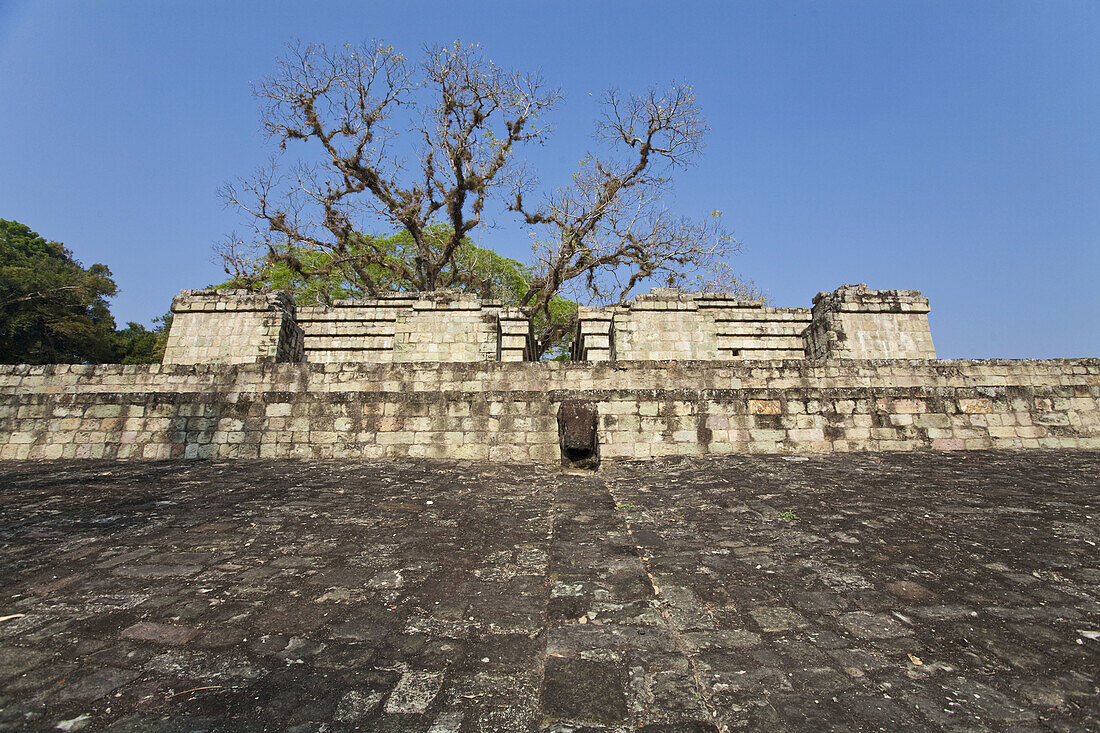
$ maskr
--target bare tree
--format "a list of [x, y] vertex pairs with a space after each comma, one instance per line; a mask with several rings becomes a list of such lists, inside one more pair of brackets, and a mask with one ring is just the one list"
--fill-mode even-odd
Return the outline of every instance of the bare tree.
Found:
[[[432, 290], [444, 284], [478, 286], [471, 273], [451, 272], [448, 283], [439, 282], [466, 235], [481, 222], [486, 203], [496, 187], [515, 184], [520, 173], [512, 164], [515, 146], [544, 139], [547, 131], [539, 116], [560, 98], [537, 75], [507, 72], [482, 56], [476, 47], [456, 45], [429, 49], [420, 65], [412, 65], [391, 46], [378, 43], [331, 52], [321, 45], [293, 45], [289, 56], [279, 61], [279, 73], [259, 83], [254, 93], [262, 100], [264, 131], [284, 149], [290, 141], [316, 142], [320, 160], [300, 163], [282, 173], [277, 160], [251, 178], [223, 189], [223, 197], [253, 216], [255, 240], [266, 252], [268, 262], [284, 262], [304, 276], [326, 276], [336, 269], [374, 294], [389, 289], [396, 280], [416, 290]], [[417, 249], [411, 262], [395, 257], [372, 236], [362, 232], [363, 221], [373, 221], [409, 232]], [[297, 255], [304, 249], [329, 252], [324, 268], [311, 271]], [[420, 142], [415, 170], [410, 170], [400, 155], [408, 136]], [[241, 248], [237, 241], [223, 245], [227, 264], [239, 264]]]
[[[596, 130], [600, 151], [587, 154], [571, 184], [530, 204], [537, 180], [515, 160], [518, 146], [546, 140], [548, 129], [541, 116], [561, 99], [538, 75], [501, 70], [475, 47], [458, 45], [427, 49], [422, 63], [414, 64], [385, 44], [330, 51], [318, 45], [294, 45], [276, 74], [259, 84], [254, 92], [262, 100], [264, 129], [284, 150], [291, 141], [313, 142], [314, 158], [286, 168], [276, 159], [252, 178], [224, 188], [223, 197], [252, 215], [255, 251], [235, 237], [219, 247], [227, 271], [237, 283], [250, 286], [262, 281], [263, 266], [282, 262], [303, 278], [339, 275], [370, 295], [394, 289], [430, 290], [453, 285], [485, 293], [485, 274], [458, 256], [468, 234], [482, 223], [486, 205], [497, 194], [532, 227], [535, 262], [530, 281], [516, 296], [517, 304], [545, 325], [542, 348], [558, 342], [573, 325], [551, 314], [551, 305], [559, 295], [599, 304], [621, 303], [639, 285], [654, 278], [670, 285], [693, 281], [701, 289], [727, 289], [754, 298], [755, 288], [736, 276], [724, 261], [741, 247], [721, 225], [719, 212], [699, 222], [675, 215], [665, 203], [672, 173], [695, 162], [707, 131], [690, 86], [674, 84], [666, 91], [623, 97], [613, 90], [605, 94]], [[372, 227], [407, 231], [414, 244], [412, 257], [396, 256], [386, 240], [364, 233]], [[412, 139], [417, 146], [412, 166], [402, 157]], [[303, 254], [325, 252], [321, 260]]]
[[[742, 247], [722, 226], [718, 210], [701, 222], [673, 214], [664, 201], [671, 184], [671, 173], [695, 162], [707, 130], [691, 87], [674, 83], [668, 90], [623, 98], [615, 89], [606, 93], [602, 100], [603, 113], [596, 126], [596, 136], [607, 152], [587, 154], [571, 185], [556, 192], [531, 209], [525, 201], [526, 188], [517, 185], [511, 208], [522, 214], [528, 224], [541, 227], [545, 233], [534, 242], [538, 274], [521, 305], [531, 313], [545, 312], [556, 292], [568, 292], [581, 301], [608, 304], [622, 303], [642, 281], [658, 277], [669, 286], [691, 282], [700, 290], [735, 292], [748, 300], [761, 297], [753, 283], [741, 279], [725, 261]], [[558, 328], [569, 328], [572, 324], [554, 324]]]

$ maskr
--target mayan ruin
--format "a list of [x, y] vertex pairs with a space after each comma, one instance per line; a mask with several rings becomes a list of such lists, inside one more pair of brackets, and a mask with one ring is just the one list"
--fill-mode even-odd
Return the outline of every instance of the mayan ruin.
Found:
[[0, 733], [1072, 733], [1100, 730], [1100, 2], [1093, 0], [661, 2], [633, 0], [530, 2], [41, 2], [10, 0], [0, 9], [0, 327]]
[[615, 308], [580, 310], [571, 361], [535, 362], [531, 324], [520, 312], [461, 293], [444, 292], [335, 303], [332, 308], [296, 308], [286, 294], [186, 289], [173, 302], [175, 317], [162, 366], [1, 367], [0, 386], [8, 403], [0, 458], [447, 458], [552, 463], [564, 461], [557, 409], [566, 399], [588, 401], [598, 418], [590, 452], [606, 459], [771, 453], [1100, 447], [1096, 360], [937, 360], [927, 317], [930, 303], [916, 291], [882, 291], [848, 285], [814, 297], [812, 308], [775, 308], [722, 296], [657, 289]]

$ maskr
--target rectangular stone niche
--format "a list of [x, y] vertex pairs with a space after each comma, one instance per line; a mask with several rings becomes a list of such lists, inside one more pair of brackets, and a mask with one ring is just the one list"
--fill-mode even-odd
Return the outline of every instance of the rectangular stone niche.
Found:
[[576, 399], [567, 399], [560, 404], [557, 415], [562, 466], [569, 469], [596, 470], [599, 465], [598, 413], [596, 402]]

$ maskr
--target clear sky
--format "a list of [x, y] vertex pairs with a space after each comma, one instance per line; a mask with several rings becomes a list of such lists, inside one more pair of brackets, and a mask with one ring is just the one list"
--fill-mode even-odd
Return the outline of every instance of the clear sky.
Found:
[[[957, 2], [438, 2], [85, 2], [0, 0], [0, 213], [70, 247], [84, 264], [104, 262], [122, 290], [112, 304], [117, 320], [146, 322], [167, 310], [173, 293], [225, 279], [210, 255], [212, 242], [243, 224], [240, 215], [221, 206], [217, 187], [260, 166], [269, 156], [248, 82], [271, 72], [288, 39], [342, 44], [382, 38], [413, 56], [427, 43], [477, 42], [502, 66], [537, 70], [566, 93], [550, 145], [533, 155], [547, 184], [563, 183], [590, 143], [594, 95], [609, 86], [638, 91], [675, 79], [693, 82], [711, 130], [701, 161], [677, 179], [674, 204], [681, 213], [699, 216], [718, 208], [747, 249], [732, 264], [768, 291], [775, 306], [808, 306], [815, 292], [862, 281], [876, 288], [921, 289], [931, 300], [933, 337], [940, 357], [1100, 357], [1100, 2]], [[502, 215], [477, 240], [518, 259], [527, 255], [525, 238], [514, 221]]]

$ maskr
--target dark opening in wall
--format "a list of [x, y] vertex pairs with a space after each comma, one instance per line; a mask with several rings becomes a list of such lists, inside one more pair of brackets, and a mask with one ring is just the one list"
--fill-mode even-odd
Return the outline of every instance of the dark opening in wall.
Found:
[[598, 418], [596, 402], [574, 399], [562, 401], [558, 411], [559, 442], [561, 450], [562, 467], [575, 469], [594, 470], [599, 467], [599, 446], [597, 426]]

